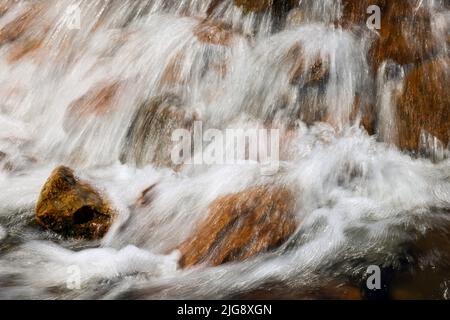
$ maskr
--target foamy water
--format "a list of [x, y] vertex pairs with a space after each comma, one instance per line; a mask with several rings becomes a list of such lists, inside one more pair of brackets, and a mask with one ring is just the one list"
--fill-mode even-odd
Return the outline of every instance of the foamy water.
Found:
[[[393, 95], [402, 88], [403, 72], [396, 72], [396, 77], [372, 77], [365, 57], [373, 35], [369, 32], [362, 37], [330, 25], [341, 13], [340, 1], [300, 1], [309, 19], [299, 25], [274, 26], [271, 15], [245, 15], [228, 0], [217, 6], [210, 15], [231, 25], [236, 32], [227, 46], [203, 43], [194, 35], [196, 27], [207, 14], [211, 1], [190, 0], [184, 1], [106, 1], [44, 0], [39, 16], [27, 29], [21, 39], [36, 38], [43, 40], [40, 49], [17, 61], [10, 61], [17, 40], [0, 46], [0, 150], [5, 155], [0, 160], [0, 298], [230, 298], [277, 282], [295, 290], [307, 290], [329, 280], [362, 276], [368, 265], [397, 266], [406, 258], [401, 245], [447, 220], [450, 207], [450, 162], [442, 155], [439, 162], [413, 158], [395, 148]], [[200, 118], [206, 128], [261, 128], [271, 119], [282, 129], [281, 169], [273, 176], [262, 175], [259, 164], [169, 167], [152, 164], [155, 154], [165, 150], [154, 146], [171, 140], [165, 131], [152, 130], [141, 159], [122, 159], [129, 137], [129, 129], [140, 106], [151, 97], [174, 95], [187, 117]], [[208, 207], [217, 197], [265, 184], [284, 184], [296, 195], [296, 214], [300, 226], [288, 242], [274, 252], [260, 255], [245, 262], [210, 268], [201, 266], [185, 271], [178, 267], [179, 252], [173, 250], [191, 235], [199, 221], [206, 217]], [[64, 239], [33, 224], [34, 209], [40, 190], [53, 169], [60, 164], [68, 165], [108, 197], [118, 216], [108, 234], [99, 242]], [[320, 86], [308, 86], [305, 73], [295, 85], [290, 83], [289, 71], [295, 63], [287, 54], [297, 43], [303, 48], [306, 66], [312, 66], [318, 57], [327, 62], [330, 74]], [[72, 111], [74, 103], [91, 90], [110, 85], [116, 89], [104, 112], [80, 114]], [[377, 106], [378, 136], [369, 136], [359, 125], [359, 118], [351, 116], [357, 96], [363, 107], [368, 100]], [[68, 30], [65, 18], [67, 6], [78, 4], [81, 11], [80, 30]], [[29, 3], [20, 1], [0, 17], [0, 29], [27, 10]], [[294, 117], [308, 112], [328, 114], [331, 124], [319, 123], [309, 126]], [[441, 37], [446, 19], [438, 0], [421, 4], [439, 12], [435, 17], [436, 37]], [[142, 191], [155, 184], [151, 204], [137, 209], [134, 205]], [[67, 283], [74, 270], [81, 274], [80, 288], [68, 289]], [[446, 146], [437, 146], [425, 138], [424, 148], [445, 152]], [[177, 79], [167, 80], [166, 70], [172, 68], [175, 59]], [[370, 90], [375, 84], [378, 95]], [[400, 68], [384, 64], [382, 68]]]

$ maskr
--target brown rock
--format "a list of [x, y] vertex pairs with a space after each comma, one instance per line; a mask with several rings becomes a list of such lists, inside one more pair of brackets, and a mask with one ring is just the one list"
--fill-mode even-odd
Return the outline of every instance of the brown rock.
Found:
[[71, 169], [66, 167], [58, 167], [53, 172], [45, 184], [42, 190], [36, 206], [36, 221], [45, 228], [52, 230], [65, 236], [90, 239], [97, 239], [102, 237], [108, 230], [113, 220], [114, 214], [108, 203], [104, 200], [100, 194], [87, 183], [77, 179]]
[[3, 27], [0, 31], [0, 45], [10, 42], [14, 41], [23, 35], [31, 26], [38, 16], [42, 10], [44, 6], [37, 4], [32, 6], [25, 12], [15, 19]]
[[283, 187], [258, 187], [219, 198], [210, 205], [208, 218], [200, 224], [194, 236], [179, 247], [182, 257], [179, 263], [184, 267], [189, 267], [203, 263], [215, 266], [234, 261], [241, 261], [279, 246], [293, 234], [297, 227], [297, 221], [294, 213], [295, 207], [295, 198], [291, 191]]
[[0, 17], [2, 16], [14, 5], [15, 1], [13, 0], [0, 0]]
[[223, 0], [213, 0], [210, 4], [206, 12], [207, 16], [211, 16], [219, 5], [220, 5], [225, 1]]
[[182, 102], [177, 96], [170, 94], [160, 96], [151, 98], [140, 106], [133, 119], [127, 134], [120, 158], [122, 162], [133, 162], [139, 166], [152, 163], [158, 166], [163, 166], [172, 167], [171, 153], [173, 145], [171, 140], [171, 136], [174, 130], [182, 128], [189, 130], [193, 129], [193, 123], [199, 118], [196, 113], [186, 109]]
[[314, 83], [319, 83], [329, 78], [329, 63], [327, 60], [323, 60], [321, 56], [317, 56], [314, 61], [314, 63], [310, 66], [307, 84]]
[[137, 207], [144, 207], [151, 203], [152, 199], [152, 192], [155, 188], [157, 185], [158, 184], [154, 184], [150, 186], [142, 191], [140, 197], [137, 199], [136, 204]]
[[[323, 57], [318, 53], [310, 64], [306, 65], [304, 52], [301, 44], [296, 44], [289, 49], [284, 58], [286, 62], [290, 65], [289, 73], [288, 75], [290, 84], [301, 88], [305, 88], [313, 86], [317, 87], [327, 83], [330, 76], [330, 66], [329, 57]], [[335, 127], [339, 127], [334, 115], [327, 112], [327, 108], [320, 99], [313, 101], [299, 101], [299, 107], [298, 118], [309, 125], [318, 122], [326, 122]], [[366, 97], [363, 100], [359, 94], [355, 98], [351, 112], [348, 120], [353, 124], [359, 115], [362, 125], [370, 135], [375, 133], [376, 117], [375, 108]]]
[[[414, 235], [410, 240], [406, 246], [410, 256], [408, 267], [404, 270], [395, 274], [390, 285], [390, 298], [397, 300], [438, 299], [448, 299], [448, 290], [450, 275], [450, 251], [448, 250], [450, 246], [450, 225], [448, 219], [443, 219], [434, 226], [427, 228], [425, 232], [418, 235]], [[448, 215], [450, 212], [448, 210], [442, 214]], [[426, 225], [426, 222], [418, 221], [422, 225]], [[433, 211], [441, 211], [434, 207]]]
[[298, 8], [293, 8], [289, 13], [287, 17], [286, 24], [287, 26], [292, 27], [300, 25], [306, 22], [307, 16], [306, 18], [305, 13], [302, 9]]
[[282, 284], [273, 284], [265, 285], [264, 288], [251, 291], [232, 298], [247, 300], [347, 300], [351, 301], [356, 300], [363, 300], [364, 298], [362, 294], [361, 289], [353, 284], [344, 282], [333, 281], [317, 287], [313, 287], [306, 289], [300, 289], [290, 288]]
[[387, 60], [390, 60], [398, 64], [403, 65], [414, 63], [420, 63], [436, 55], [440, 45], [435, 41], [432, 29], [430, 13], [423, 8], [416, 10], [411, 2], [405, 1], [390, 1], [382, 13], [380, 36], [371, 50], [370, 55], [371, 62], [375, 72], [381, 63]]
[[449, 142], [450, 134], [450, 92], [447, 87], [450, 82], [449, 64], [450, 59], [446, 58], [441, 58], [423, 64], [417, 67], [406, 76], [403, 94], [398, 98], [397, 105], [398, 146], [403, 149], [413, 151], [417, 151], [419, 147], [420, 137], [422, 129], [439, 139], [446, 147]]
[[378, 37], [370, 51], [369, 58], [374, 72], [376, 72], [381, 64], [385, 61], [390, 60], [398, 64], [403, 65], [414, 63], [420, 63], [436, 55], [439, 51], [440, 45], [436, 41], [432, 32], [431, 15], [424, 7], [417, 8], [413, 1], [362, 0], [361, 1], [343, 0], [343, 16], [337, 24], [342, 27], [346, 28], [365, 25], [370, 16], [367, 12], [367, 8], [372, 5], [376, 5], [380, 7], [381, 11], [381, 26]]
[[260, 12], [264, 11], [268, 9], [272, 6], [272, 0], [234, 0], [234, 4], [239, 7], [243, 9], [246, 12]]
[[352, 301], [359, 300], [363, 300], [363, 296], [360, 288], [357, 287], [351, 284], [329, 283], [329, 284], [321, 288], [314, 292], [310, 293], [309, 297], [305, 294], [306, 299], [310, 298], [326, 300], [348, 300]]
[[[186, 86], [193, 76], [192, 72], [192, 61], [186, 61], [186, 53], [183, 49], [172, 54], [168, 59], [168, 63], [161, 69], [163, 70], [159, 79], [159, 83], [158, 87], [162, 91], [168, 90], [173, 92], [173, 87], [181, 87]], [[236, 39], [243, 39], [242, 34], [234, 31], [230, 25], [218, 21], [208, 20], [203, 20], [194, 28], [193, 33], [197, 40], [202, 43], [208, 45], [217, 46], [216, 49], [222, 47], [230, 47]], [[223, 78], [227, 75], [229, 62], [223, 52], [219, 53], [213, 57], [208, 56], [198, 61], [201, 65], [202, 72], [201, 77], [205, 76], [211, 72]]]
[[[284, 61], [289, 67], [288, 74], [289, 84], [297, 87], [301, 90], [307, 90], [312, 87], [319, 88], [328, 82], [330, 75], [330, 64], [328, 56], [323, 57], [318, 53], [311, 59], [306, 59], [304, 50], [301, 44], [297, 43], [289, 49], [284, 57]], [[316, 99], [311, 99], [309, 95], [305, 91], [305, 94], [301, 94], [298, 100], [295, 102], [297, 107], [288, 121], [289, 125], [295, 125], [295, 121], [299, 119], [309, 125], [319, 122], [328, 122], [332, 125], [336, 125], [332, 115], [327, 114], [327, 108], [321, 95]], [[280, 98], [280, 106], [284, 109], [284, 102]], [[285, 98], [286, 102], [290, 99]]]
[[303, 48], [300, 44], [296, 44], [292, 47], [291, 47], [287, 53], [285, 58], [292, 66], [290, 69], [289, 74], [290, 84], [297, 84], [302, 76], [305, 70], [305, 60]]
[[271, 11], [274, 16], [278, 18], [284, 16], [293, 8], [298, 4], [298, 0], [234, 0], [234, 5], [241, 8], [245, 13], [263, 13]]
[[17, 62], [27, 56], [31, 54], [35, 51], [43, 47], [43, 40], [41, 39], [32, 39], [30, 40], [26, 40], [21, 42], [14, 46], [10, 52], [9, 53], [7, 59], [9, 63], [12, 63]]
[[183, 85], [187, 83], [187, 79], [185, 75], [182, 74], [182, 67], [185, 60], [185, 54], [182, 52], [178, 52], [171, 58], [166, 66], [163, 71], [160, 80], [160, 89], [164, 87], [168, 87], [169, 88], [178, 85]]
[[291, 85], [298, 85], [300, 84], [304, 86], [313, 85], [321, 83], [327, 80], [329, 76], [329, 63], [328, 59], [324, 60], [319, 54], [314, 58], [313, 63], [306, 67], [304, 52], [300, 44], [296, 44], [288, 51], [285, 60], [292, 64], [289, 73], [289, 80]]
[[194, 34], [197, 38], [200, 41], [207, 44], [226, 46], [230, 46], [233, 40], [234, 35], [232, 30], [230, 26], [223, 23], [210, 21], [202, 21], [194, 30]]
[[370, 17], [367, 13], [368, 6], [375, 5], [379, 6], [383, 13], [386, 6], [387, 0], [357, 0], [359, 1], [351, 0], [341, 0], [343, 8], [343, 14], [341, 19], [338, 23], [341, 27], [347, 28], [355, 25], [359, 25], [366, 24], [367, 19]]
[[352, 112], [350, 116], [350, 120], [353, 124], [359, 116], [360, 118], [360, 126], [366, 130], [369, 135], [374, 135], [376, 132], [376, 121], [377, 117], [375, 105], [371, 104], [369, 101], [363, 99], [358, 95], [355, 99], [353, 108]]
[[69, 105], [68, 112], [67, 116], [78, 118], [87, 116], [88, 115], [101, 115], [105, 113], [110, 109], [113, 102], [117, 95], [120, 88], [123, 83], [119, 81], [113, 82], [101, 82], [97, 84], [84, 95]]

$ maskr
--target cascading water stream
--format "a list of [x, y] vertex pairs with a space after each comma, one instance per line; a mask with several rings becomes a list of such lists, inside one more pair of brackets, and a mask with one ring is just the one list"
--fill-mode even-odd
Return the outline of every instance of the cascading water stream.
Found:
[[[0, 186], [0, 298], [218, 298], [243, 297], [261, 288], [281, 286], [286, 296], [297, 297], [326, 283], [344, 284], [363, 277], [368, 265], [378, 265], [386, 270], [401, 269], [411, 257], [407, 245], [427, 232], [450, 223], [450, 164], [444, 143], [424, 130], [420, 148], [435, 155], [433, 161], [416, 157], [397, 148], [398, 130], [395, 99], [404, 90], [406, 73], [413, 67], [385, 61], [375, 74], [367, 57], [376, 35], [369, 30], [349, 30], [337, 25], [345, 6], [339, 1], [295, 1], [296, 7], [281, 15], [275, 11], [263, 13], [247, 12], [229, 0], [140, 0], [86, 0], [0, 1]], [[191, 236], [199, 222], [207, 217], [209, 204], [223, 196], [260, 185], [286, 185], [295, 196], [295, 217], [299, 224], [293, 235], [280, 248], [240, 262], [211, 267], [180, 268], [178, 246]], [[34, 225], [35, 205], [42, 187], [56, 165], [69, 165], [78, 175], [106, 194], [118, 214], [110, 230], [100, 241], [65, 239]], [[171, 134], [176, 128], [192, 129], [194, 121], [201, 121], [205, 130], [235, 128], [277, 128], [281, 131], [280, 169], [275, 175], [262, 175], [258, 164], [233, 165], [173, 165], [170, 160]], [[419, 6], [432, 13], [433, 36], [445, 43], [449, 12], [443, 1], [422, 1]], [[66, 290], [67, 278], [73, 265], [81, 270], [81, 289]], [[365, 115], [375, 111], [376, 135], [372, 136], [365, 130]], [[136, 207], [135, 202], [150, 185], [152, 189], [151, 204]], [[68, 28], [68, 8], [78, 9], [80, 26]], [[438, 53], [448, 54], [445, 44]], [[430, 258], [429, 264], [439, 264]]]

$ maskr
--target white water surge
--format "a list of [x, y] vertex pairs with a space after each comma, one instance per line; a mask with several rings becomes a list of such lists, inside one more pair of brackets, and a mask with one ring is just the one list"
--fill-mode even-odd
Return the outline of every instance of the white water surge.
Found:
[[[305, 9], [307, 19], [301, 23], [275, 29], [271, 15], [245, 14], [230, 1], [223, 1], [210, 14], [235, 29], [228, 46], [201, 42], [195, 35], [195, 30], [207, 14], [212, 0], [161, 1], [39, 0], [42, 10], [20, 39], [0, 45], [0, 198], [0, 298], [228, 298], [275, 283], [281, 283], [288, 288], [303, 290], [319, 285], [325, 279], [342, 279], [361, 275], [369, 265], [398, 266], [405, 257], [402, 245], [450, 218], [450, 160], [435, 163], [425, 159], [414, 159], [381, 140], [390, 141], [393, 123], [391, 94], [401, 87], [400, 80], [373, 79], [365, 58], [371, 38], [369, 33], [362, 37], [330, 25], [341, 13], [340, 1], [299, 1]], [[175, 168], [153, 164], [158, 141], [170, 141], [170, 137], [151, 136], [140, 159], [122, 157], [143, 146], [129, 146], [129, 130], [141, 105], [151, 98], [173, 96], [186, 116], [201, 119], [207, 128], [262, 127], [270, 120], [283, 128], [281, 169], [275, 176], [262, 176], [258, 165], [230, 166], [218, 165]], [[208, 205], [220, 196], [266, 184], [285, 184], [296, 194], [296, 214], [301, 226], [287, 243], [274, 252], [260, 255], [247, 261], [213, 268], [199, 267], [184, 271], [177, 267], [178, 252], [172, 250], [191, 235], [199, 221], [206, 217]], [[60, 238], [33, 225], [34, 208], [42, 186], [54, 168], [63, 163], [108, 196], [119, 215], [108, 234], [97, 243]], [[290, 82], [289, 71], [296, 62], [286, 53], [301, 44], [306, 67], [313, 65], [318, 56], [325, 62], [329, 71], [325, 80], [314, 86], [306, 82], [308, 67], [295, 84]], [[75, 112], [74, 103], [90, 91], [112, 85], [115, 91], [103, 112]], [[378, 140], [359, 128], [359, 117], [351, 117], [357, 97], [363, 109], [368, 100], [379, 108]], [[18, 60], [11, 59], [11, 53], [19, 42], [28, 39], [42, 39], [40, 48]], [[0, 17], [0, 29], [25, 12], [34, 1], [20, 1]], [[66, 8], [78, 4], [81, 13], [80, 30], [69, 30], [65, 24]], [[142, 208], [132, 206], [143, 190], [154, 184], [152, 203]], [[77, 290], [66, 289], [73, 265], [79, 267], [81, 284]], [[305, 124], [301, 117], [310, 113], [327, 115], [328, 123]], [[436, 11], [441, 4], [432, 0], [428, 5]], [[374, 85], [385, 92], [375, 94], [370, 90]], [[167, 81], [167, 68], [177, 75]], [[435, 22], [439, 32], [443, 13]]]

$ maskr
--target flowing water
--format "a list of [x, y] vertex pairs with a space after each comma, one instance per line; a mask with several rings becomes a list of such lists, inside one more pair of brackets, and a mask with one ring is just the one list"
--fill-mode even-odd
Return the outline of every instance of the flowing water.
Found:
[[[19, 39], [3, 43], [0, 49], [0, 195], [0, 298], [221, 298], [238, 297], [262, 288], [281, 286], [288, 292], [309, 290], [329, 281], [344, 283], [349, 279], [362, 278], [369, 264], [385, 268], [401, 268], [409, 258], [405, 244], [450, 221], [450, 161], [445, 159], [446, 148], [423, 133], [423, 146], [430, 152], [439, 148], [438, 162], [413, 157], [400, 151], [391, 142], [395, 141], [393, 96], [402, 89], [403, 70], [396, 72], [394, 77], [372, 76], [366, 58], [373, 32], [352, 33], [330, 24], [341, 16], [342, 8], [339, 0], [299, 1], [304, 13], [302, 23], [282, 23], [270, 14], [245, 14], [229, 0], [212, 7], [213, 0], [110, 0], [47, 0], [43, 1], [17, 1], [0, 16], [0, 29], [36, 5], [39, 9]], [[178, 267], [179, 252], [172, 250], [191, 235], [199, 221], [206, 217], [209, 204], [220, 196], [265, 184], [285, 184], [296, 194], [296, 214], [301, 227], [281, 248], [240, 263], [183, 270]], [[282, 130], [281, 169], [274, 175], [262, 175], [258, 164], [172, 167], [166, 164], [163, 153], [170, 149], [170, 129], [151, 129], [143, 142], [133, 130], [140, 107], [155, 96], [170, 100], [187, 119], [201, 119], [205, 128], [264, 128], [269, 121]], [[98, 242], [65, 239], [34, 225], [34, 208], [42, 186], [54, 168], [61, 164], [68, 165], [107, 196], [119, 214], [108, 234]], [[328, 67], [327, 80], [312, 86], [303, 73], [293, 85], [289, 76], [295, 61], [289, 53], [300, 44], [305, 66], [312, 66], [319, 56]], [[195, 32], [199, 25], [207, 15], [236, 29], [224, 45], [200, 41]], [[360, 117], [352, 117], [356, 97], [362, 106], [374, 101], [378, 115], [377, 136], [369, 136], [359, 125]], [[448, 16], [438, 1], [423, 1], [420, 5], [441, 13], [435, 15], [435, 36], [440, 37]], [[152, 204], [140, 209], [133, 205], [143, 190], [156, 183]], [[73, 265], [80, 269], [81, 288], [69, 291], [66, 284]], [[69, 28], [67, 19], [70, 6], [80, 8], [79, 28]], [[328, 124], [303, 121], [310, 114], [324, 114]], [[83, 104], [80, 98], [100, 90], [105, 92]], [[26, 51], [23, 46], [40, 47], [18, 58], [13, 52]], [[384, 63], [383, 69], [401, 68]]]

